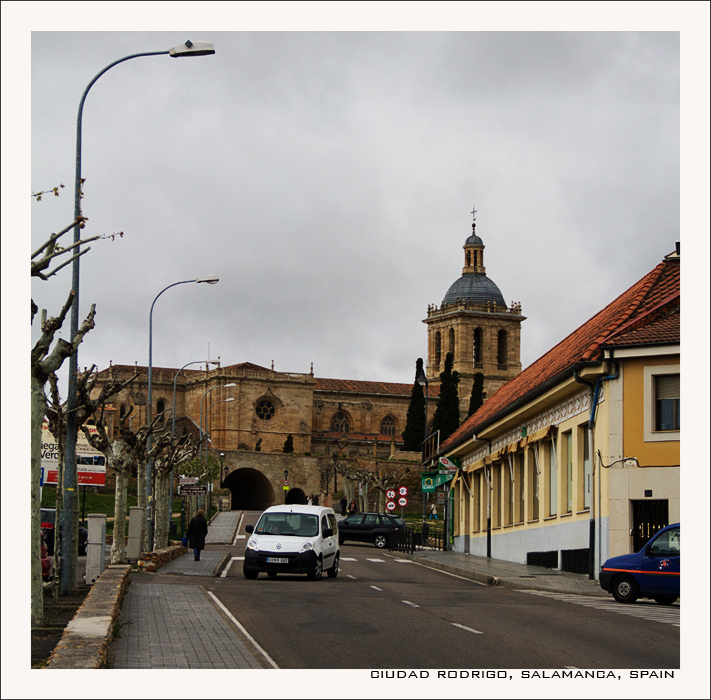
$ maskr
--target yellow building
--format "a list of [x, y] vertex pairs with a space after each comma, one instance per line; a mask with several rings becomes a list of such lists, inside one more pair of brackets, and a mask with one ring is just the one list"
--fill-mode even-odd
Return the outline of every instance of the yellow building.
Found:
[[471, 554], [598, 575], [599, 564], [611, 556], [638, 550], [657, 529], [680, 520], [680, 390], [680, 258], [678, 252], [670, 255], [651, 272], [490, 397], [440, 448], [440, 455], [455, 459], [462, 465], [452, 489], [454, 549]]

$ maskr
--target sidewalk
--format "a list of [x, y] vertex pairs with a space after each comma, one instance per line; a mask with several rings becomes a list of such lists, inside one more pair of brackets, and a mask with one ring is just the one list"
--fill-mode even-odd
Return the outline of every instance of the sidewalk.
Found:
[[400, 555], [424, 565], [458, 575], [487, 585], [581, 595], [604, 597], [609, 597], [608, 593], [602, 590], [598, 581], [589, 579], [588, 574], [578, 574], [483, 557], [449, 551], [421, 550], [412, 555], [404, 554]]

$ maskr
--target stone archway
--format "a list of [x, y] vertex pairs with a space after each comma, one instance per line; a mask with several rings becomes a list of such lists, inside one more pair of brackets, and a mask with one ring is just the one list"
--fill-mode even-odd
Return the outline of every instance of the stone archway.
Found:
[[223, 482], [223, 487], [229, 489], [231, 494], [231, 510], [263, 510], [276, 503], [275, 493], [272, 485], [266, 476], [258, 470], [250, 468], [241, 468], [230, 473]]
[[307, 503], [306, 495], [302, 489], [298, 488], [292, 488], [286, 493], [285, 504], [296, 504], [303, 505]]

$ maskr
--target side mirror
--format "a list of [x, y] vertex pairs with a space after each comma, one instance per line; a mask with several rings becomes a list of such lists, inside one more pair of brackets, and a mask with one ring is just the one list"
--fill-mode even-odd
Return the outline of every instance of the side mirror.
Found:
[[333, 536], [334, 532], [332, 528], [325, 528], [323, 531], [323, 537], [325, 538]]
[[245, 531], [249, 534], [253, 533], [254, 531], [254, 526], [252, 525], [246, 525], [245, 527]]

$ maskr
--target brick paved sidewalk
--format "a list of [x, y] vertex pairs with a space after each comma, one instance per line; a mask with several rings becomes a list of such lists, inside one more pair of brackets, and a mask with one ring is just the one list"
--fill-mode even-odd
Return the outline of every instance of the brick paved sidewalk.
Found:
[[268, 663], [244, 644], [238, 636], [237, 629], [218, 612], [202, 588], [194, 586], [155, 584], [139, 584], [134, 582], [130, 585], [124, 601], [120, 618], [121, 627], [109, 650], [108, 668], [117, 669], [244, 669], [269, 668]]

